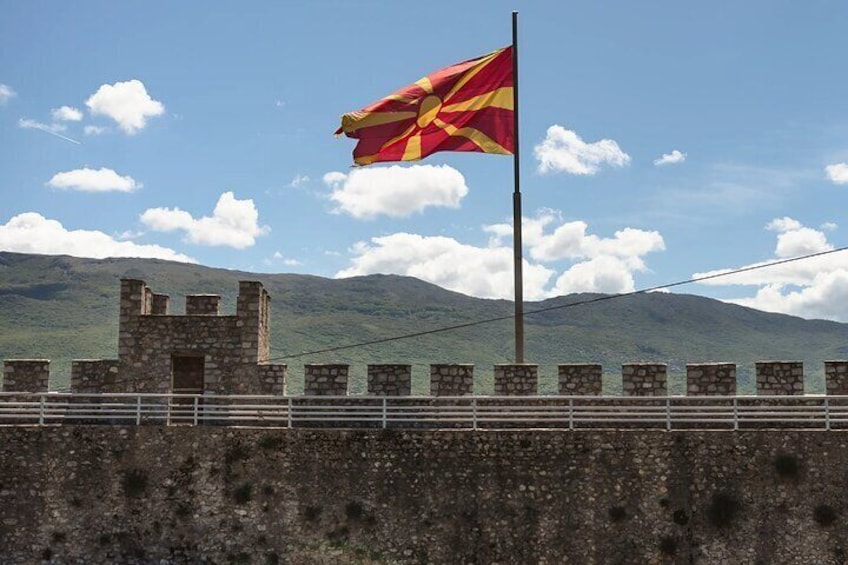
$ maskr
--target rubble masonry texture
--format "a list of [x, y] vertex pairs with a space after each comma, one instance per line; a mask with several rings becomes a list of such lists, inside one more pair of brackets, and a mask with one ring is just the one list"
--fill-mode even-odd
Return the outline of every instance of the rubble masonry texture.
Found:
[[848, 542], [848, 432], [757, 430], [735, 432], [591, 431], [426, 431], [227, 429], [206, 427], [67, 427], [0, 427], [0, 542], [4, 563], [54, 562], [209, 563], [563, 563], [586, 564], [633, 563], [844, 564]]

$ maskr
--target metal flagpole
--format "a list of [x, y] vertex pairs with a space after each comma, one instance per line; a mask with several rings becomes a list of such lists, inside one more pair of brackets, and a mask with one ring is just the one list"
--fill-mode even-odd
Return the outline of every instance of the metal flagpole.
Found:
[[518, 90], [518, 34], [517, 29], [518, 11], [512, 11], [512, 20], [513, 90], [514, 124], [514, 182], [513, 205], [513, 216], [514, 268], [514, 313], [515, 335], [515, 364], [524, 363], [523, 263], [522, 258], [522, 216], [520, 186], [519, 159], [519, 119]]

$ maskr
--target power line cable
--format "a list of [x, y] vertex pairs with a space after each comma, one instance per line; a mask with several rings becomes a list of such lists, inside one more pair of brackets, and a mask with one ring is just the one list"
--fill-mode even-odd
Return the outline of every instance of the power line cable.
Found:
[[[778, 260], [702, 276], [637, 290], [626, 293], [607, 295], [570, 303], [531, 310], [524, 312], [525, 316], [623, 298], [675, 287], [733, 275], [832, 254], [848, 250], [848, 245], [838, 248], [809, 254], [792, 258]], [[268, 361], [276, 361], [296, 358], [380, 344], [456, 330], [514, 318], [514, 314], [501, 316], [411, 333], [311, 351], [285, 355], [268, 359]]]

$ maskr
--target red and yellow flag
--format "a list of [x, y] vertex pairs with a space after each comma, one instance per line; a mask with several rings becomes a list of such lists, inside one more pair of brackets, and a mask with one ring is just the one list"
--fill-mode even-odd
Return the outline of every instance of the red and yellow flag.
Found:
[[513, 51], [512, 46], [439, 70], [360, 110], [342, 115], [341, 126], [335, 133], [359, 140], [353, 152], [356, 165], [367, 165], [375, 162], [420, 160], [437, 151], [469, 151], [502, 154], [512, 154], [514, 150]]

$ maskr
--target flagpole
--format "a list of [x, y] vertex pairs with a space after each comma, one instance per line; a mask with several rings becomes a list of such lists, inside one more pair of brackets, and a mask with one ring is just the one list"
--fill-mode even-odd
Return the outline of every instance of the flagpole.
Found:
[[517, 27], [518, 11], [512, 11], [512, 44], [513, 68], [514, 148], [514, 182], [513, 205], [514, 278], [514, 313], [515, 335], [515, 364], [524, 363], [524, 329], [523, 284], [522, 235], [522, 216], [520, 186], [519, 157], [519, 123], [518, 84], [518, 34]]

